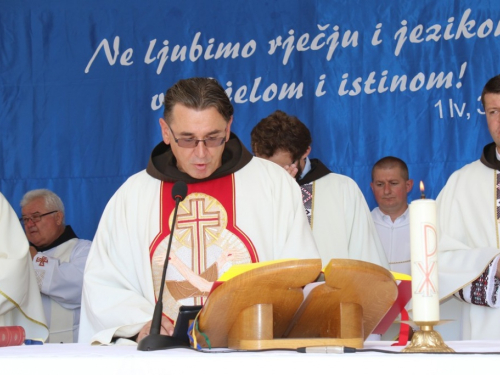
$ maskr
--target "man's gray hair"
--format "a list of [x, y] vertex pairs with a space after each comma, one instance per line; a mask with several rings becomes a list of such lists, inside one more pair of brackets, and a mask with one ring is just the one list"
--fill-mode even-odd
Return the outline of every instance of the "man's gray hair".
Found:
[[45, 202], [45, 208], [50, 211], [55, 209], [63, 214], [62, 226], [65, 224], [65, 212], [64, 205], [62, 201], [58, 195], [51, 191], [47, 189], [35, 189], [37, 190], [32, 190], [25, 193], [20, 203], [21, 208], [22, 208], [29, 203], [38, 198], [43, 198]]

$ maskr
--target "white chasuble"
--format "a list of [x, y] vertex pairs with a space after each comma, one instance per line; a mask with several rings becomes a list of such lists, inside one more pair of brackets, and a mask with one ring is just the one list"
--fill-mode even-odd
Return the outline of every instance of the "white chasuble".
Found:
[[[250, 162], [233, 174], [203, 182], [188, 183], [188, 195], [179, 208], [164, 291], [164, 314], [175, 321], [179, 305], [203, 303], [212, 284], [218, 276], [233, 264], [294, 258], [307, 259], [319, 257], [304, 211], [299, 186], [281, 167], [269, 161], [253, 157]], [[85, 268], [79, 341], [87, 343], [108, 343], [117, 337], [134, 337], [151, 318], [160, 286], [162, 269], [170, 233], [169, 224], [174, 206], [171, 191], [172, 184], [160, 181], [143, 171], [129, 178], [110, 200], [101, 218]]]
[[[498, 235], [497, 202], [497, 181], [496, 170], [487, 167], [478, 160], [453, 173], [437, 198], [439, 243], [438, 248], [439, 286], [440, 298], [445, 299], [464, 288], [480, 277], [492, 261], [500, 254]], [[500, 339], [500, 309], [492, 307], [463, 302], [462, 339]]]
[[356, 259], [373, 263], [389, 269], [388, 262], [377, 233], [367, 204], [362, 193], [356, 183], [348, 177], [334, 173], [330, 173], [310, 183], [301, 185], [304, 207], [324, 266], [326, 266], [332, 258]]

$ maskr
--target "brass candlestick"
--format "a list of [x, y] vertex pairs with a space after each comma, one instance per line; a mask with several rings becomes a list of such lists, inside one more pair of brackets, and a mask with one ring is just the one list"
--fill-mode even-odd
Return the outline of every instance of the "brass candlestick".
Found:
[[446, 345], [439, 332], [435, 331], [433, 327], [441, 323], [445, 323], [447, 321], [441, 321], [437, 322], [412, 322], [420, 328], [420, 329], [414, 332], [411, 341], [401, 352], [414, 353], [444, 352], [455, 353], [453, 349]]

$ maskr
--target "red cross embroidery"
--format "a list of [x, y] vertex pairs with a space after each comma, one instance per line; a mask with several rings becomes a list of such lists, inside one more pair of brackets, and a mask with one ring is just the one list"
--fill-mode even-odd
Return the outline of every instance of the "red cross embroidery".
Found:
[[36, 258], [36, 262], [38, 263], [40, 267], [44, 267], [45, 263], [48, 263], [48, 258], [45, 256], [41, 256], [43, 257], [38, 257]]
[[208, 207], [205, 206], [205, 199], [189, 199], [189, 208], [186, 207], [186, 212], [178, 215], [178, 219], [176, 227], [180, 231], [185, 232], [179, 237], [184, 238], [189, 237], [191, 244], [190, 244], [193, 251], [193, 261], [197, 260], [194, 265], [198, 269], [197, 272], [201, 273], [206, 270], [206, 245], [212, 243], [216, 236], [217, 228], [221, 225], [220, 212], [216, 211], [210, 212], [211, 204], [208, 204]]

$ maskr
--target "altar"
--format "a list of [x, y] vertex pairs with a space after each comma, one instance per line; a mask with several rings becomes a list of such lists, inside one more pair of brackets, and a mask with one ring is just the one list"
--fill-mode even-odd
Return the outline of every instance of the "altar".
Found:
[[[446, 343], [457, 352], [453, 354], [409, 354], [399, 353], [403, 347], [391, 346], [392, 342], [384, 341], [367, 341], [359, 352], [340, 354], [310, 353], [300, 353], [293, 351], [277, 350], [248, 352], [240, 351], [214, 350], [208, 353], [187, 349], [175, 349], [147, 352], [138, 351], [136, 346], [92, 346], [84, 344], [53, 344], [5, 347], [0, 347], [0, 361], [3, 371], [25, 374], [56, 374], [72, 372], [84, 374], [152, 374], [163, 373], [176, 374], [196, 372], [205, 375], [217, 375], [234, 372], [241, 373], [256, 372], [260, 374], [308, 374], [312, 373], [323, 374], [344, 371], [354, 374], [387, 374], [392, 373], [413, 374], [446, 374], [455, 369], [461, 373], [475, 374], [482, 369], [494, 368], [500, 362], [500, 341], [454, 341]], [[474, 352], [493, 352], [497, 354], [484, 355], [460, 354]], [[369, 350], [383, 350], [391, 353], [374, 352]]]

